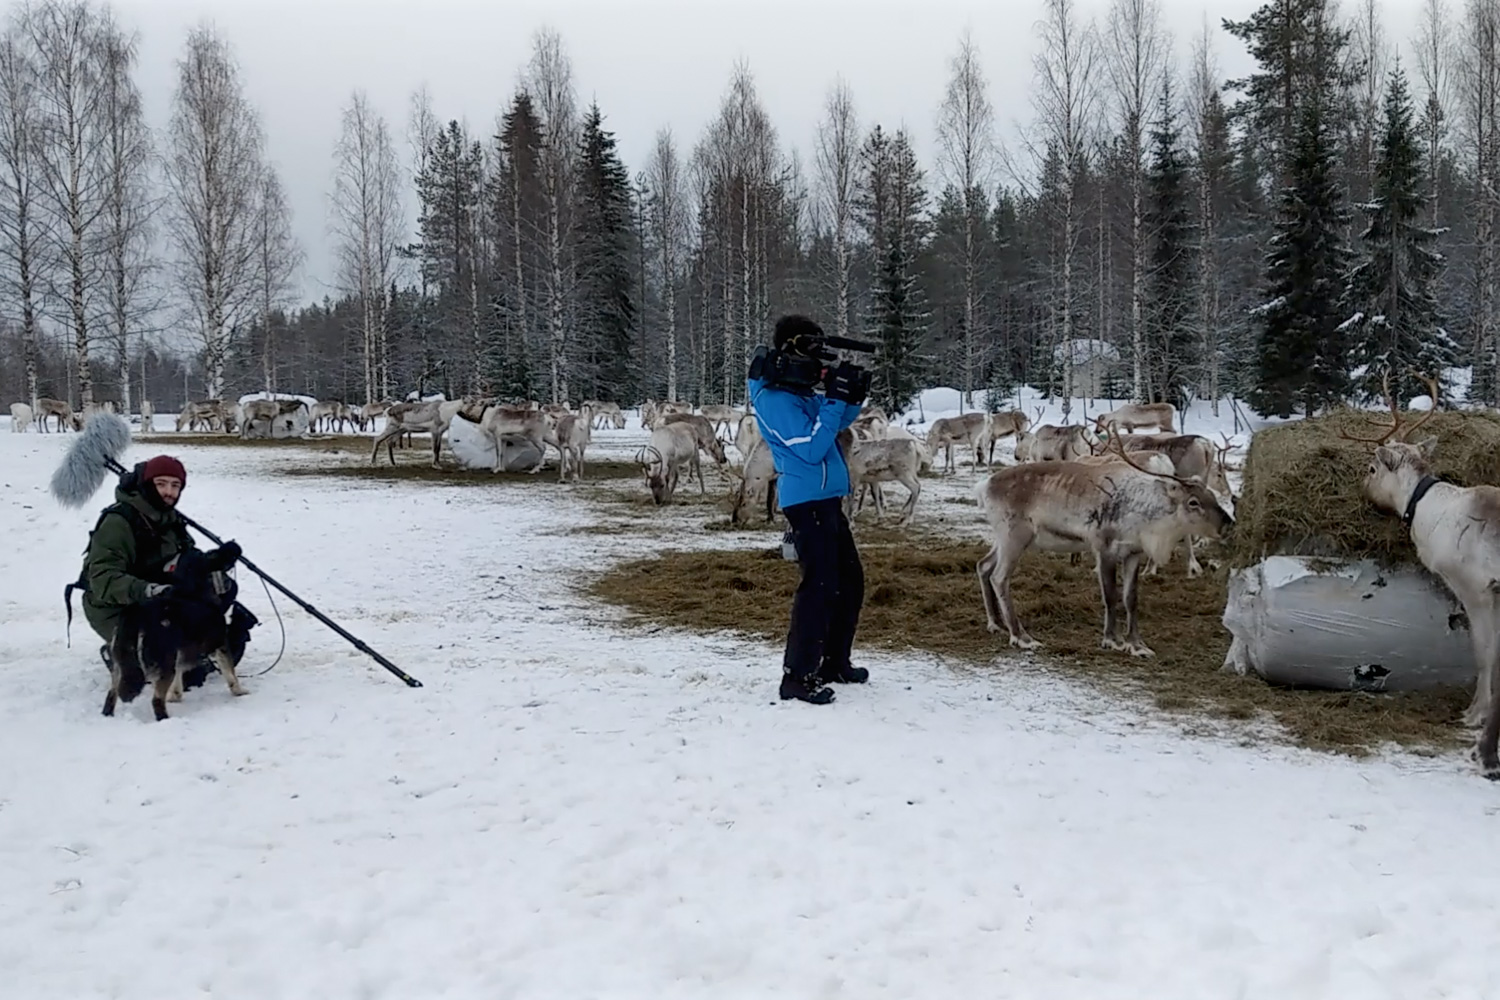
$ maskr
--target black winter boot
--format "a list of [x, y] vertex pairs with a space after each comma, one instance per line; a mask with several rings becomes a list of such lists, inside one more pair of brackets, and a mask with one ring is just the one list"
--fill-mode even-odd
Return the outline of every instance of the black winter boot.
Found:
[[821, 683], [863, 684], [869, 680], [869, 672], [866, 668], [847, 665], [840, 667], [835, 667], [826, 663], [821, 666], [816, 675], [817, 680]]
[[780, 687], [780, 699], [785, 700], [795, 699], [818, 705], [827, 704], [833, 701], [835, 696], [832, 690], [822, 685], [816, 675], [802, 676], [784, 672]]

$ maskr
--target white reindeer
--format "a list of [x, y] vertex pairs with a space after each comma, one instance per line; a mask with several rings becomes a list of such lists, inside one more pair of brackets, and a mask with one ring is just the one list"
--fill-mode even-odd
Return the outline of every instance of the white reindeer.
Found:
[[649, 444], [637, 454], [637, 461], [642, 467], [646, 482], [655, 503], [660, 506], [671, 501], [679, 481], [679, 470], [685, 464], [690, 467], [689, 479], [693, 469], [697, 469], [701, 492], [704, 486], [699, 462], [699, 443], [691, 426], [682, 422], [661, 425], [652, 431]]
[[379, 449], [382, 443], [387, 444], [388, 456], [391, 465], [395, 465], [394, 454], [394, 441], [404, 433], [429, 433], [432, 437], [432, 468], [438, 470], [442, 439], [448, 428], [448, 420], [443, 418], [438, 402], [413, 403], [415, 402], [396, 403], [388, 408], [386, 415], [387, 421], [380, 434], [375, 437], [372, 447], [371, 465], [376, 464]]
[[[898, 523], [904, 525], [910, 523], [921, 489], [918, 473], [922, 463], [922, 445], [913, 439], [885, 438], [875, 440], [862, 440], [855, 438], [849, 429], [839, 433], [837, 443], [844, 458], [849, 475], [850, 491], [843, 503], [848, 513], [857, 495], [862, 503], [863, 486], [890, 481], [901, 482], [909, 494]], [[877, 517], [884, 513], [883, 496], [877, 487], [874, 494]]]
[[13, 433], [23, 433], [27, 431], [33, 420], [33, 412], [31, 407], [24, 403], [12, 403], [10, 407], [11, 421], [11, 429]]
[[1431, 473], [1431, 461], [1438, 443], [1432, 436], [1412, 445], [1403, 440], [1435, 413], [1440, 389], [1428, 379], [1435, 407], [1414, 423], [1403, 427], [1402, 414], [1386, 386], [1393, 421], [1379, 438], [1343, 437], [1376, 445], [1363, 486], [1364, 495], [1382, 512], [1400, 516], [1409, 533], [1421, 564], [1440, 578], [1460, 602], [1468, 619], [1477, 673], [1475, 694], [1462, 719], [1467, 726], [1482, 725], [1473, 753], [1486, 779], [1500, 780], [1500, 610], [1500, 488], [1489, 486], [1462, 487], [1439, 480]]
[[1150, 427], [1157, 428], [1168, 434], [1175, 433], [1176, 409], [1171, 403], [1129, 403], [1109, 412], [1094, 417], [1096, 431], [1114, 434], [1122, 431], [1131, 432], [1138, 428]]
[[555, 425], [542, 411], [495, 405], [485, 408], [479, 426], [494, 444], [495, 458], [492, 472], [501, 472], [502, 457], [501, 436], [510, 435], [526, 438], [536, 449], [538, 454], [537, 463], [527, 471], [531, 474], [537, 474], [545, 464], [548, 437], [556, 447]]
[[570, 468], [575, 482], [581, 480], [584, 462], [584, 453], [591, 440], [593, 417], [589, 404], [585, 401], [578, 414], [566, 414], [560, 418], [555, 429], [555, 436], [560, 453], [559, 482], [564, 481]]
[[154, 408], [152, 403], [148, 400], [143, 399], [140, 404], [140, 417], [141, 429], [143, 433], [154, 433]]

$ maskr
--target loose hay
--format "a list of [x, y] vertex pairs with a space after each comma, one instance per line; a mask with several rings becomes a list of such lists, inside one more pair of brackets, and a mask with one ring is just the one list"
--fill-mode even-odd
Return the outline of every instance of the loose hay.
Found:
[[[1225, 581], [1215, 578], [1187, 579], [1178, 562], [1143, 583], [1140, 601], [1142, 635], [1158, 656], [1147, 661], [1100, 649], [1101, 615], [1099, 592], [1090, 564], [1069, 565], [1067, 558], [1030, 552], [1018, 565], [1013, 591], [1018, 612], [1045, 649], [1045, 666], [1129, 696], [1146, 698], [1164, 712], [1224, 720], [1275, 721], [1275, 736], [1299, 746], [1356, 754], [1368, 753], [1388, 742], [1427, 752], [1452, 749], [1464, 739], [1456, 721], [1468, 699], [1461, 690], [1389, 695], [1300, 691], [1272, 688], [1259, 679], [1225, 674], [1220, 669], [1230, 640], [1219, 619], [1225, 602]], [[913, 649], [984, 665], [1015, 657], [1002, 636], [988, 634], [974, 567], [985, 546], [932, 540], [913, 552], [909, 540], [882, 545], [861, 540], [867, 590], [857, 645], [898, 650]], [[791, 597], [798, 581], [798, 568], [774, 550], [676, 552], [619, 565], [588, 585], [593, 595], [632, 610], [641, 620], [706, 631], [743, 631], [777, 643], [784, 640]]]
[[[1373, 558], [1385, 566], [1416, 562], [1416, 554], [1398, 517], [1378, 513], [1361, 494], [1374, 446], [1340, 439], [1339, 431], [1367, 437], [1379, 432], [1373, 414], [1345, 409], [1325, 416], [1268, 428], [1254, 434], [1245, 466], [1242, 493], [1235, 505], [1236, 524], [1229, 548], [1232, 566], [1252, 566], [1270, 554], [1336, 558]], [[1486, 412], [1460, 411], [1435, 414], [1417, 433], [1416, 438], [1436, 437], [1438, 442], [1433, 461], [1435, 474], [1458, 485], [1500, 484], [1500, 416]]]

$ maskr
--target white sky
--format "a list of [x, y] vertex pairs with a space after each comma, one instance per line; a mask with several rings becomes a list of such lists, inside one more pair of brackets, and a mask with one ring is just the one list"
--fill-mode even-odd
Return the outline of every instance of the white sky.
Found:
[[[180, 48], [191, 25], [211, 19], [233, 45], [249, 96], [263, 116], [271, 158], [280, 169], [292, 203], [296, 232], [307, 252], [306, 298], [334, 293], [325, 219], [340, 110], [356, 87], [365, 89], [404, 145], [409, 94], [425, 81], [440, 119], [464, 119], [476, 134], [488, 137], [528, 58], [532, 33], [546, 23], [561, 32], [572, 60], [580, 107], [596, 97], [632, 174], [642, 168], [658, 128], [670, 125], [686, 153], [716, 111], [736, 60], [747, 60], [784, 149], [795, 146], [810, 172], [812, 142], [828, 88], [838, 75], [850, 83], [863, 124], [907, 125], [931, 176], [936, 115], [960, 32], [970, 27], [981, 54], [1003, 139], [1032, 116], [1029, 94], [1040, 0], [955, 3], [938, 0], [899, 4], [876, 0], [800, 0], [652, 2], [554, 0], [548, 4], [496, 0], [115, 0], [121, 21], [141, 32], [140, 80], [153, 126], [165, 125]], [[1224, 75], [1243, 73], [1248, 61], [1238, 43], [1217, 28], [1220, 17], [1242, 18], [1259, 6], [1258, 0], [1161, 0], [1178, 63], [1184, 67], [1205, 15], [1213, 24], [1216, 56]], [[1382, 0], [1386, 34], [1406, 52], [1420, 0]], [[1107, 0], [1080, 0], [1086, 16], [1104, 15]]]

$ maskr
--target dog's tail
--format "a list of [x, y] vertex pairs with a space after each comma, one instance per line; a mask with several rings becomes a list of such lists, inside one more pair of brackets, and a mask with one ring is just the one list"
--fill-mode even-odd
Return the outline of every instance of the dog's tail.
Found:
[[113, 664], [115, 690], [120, 700], [129, 703], [142, 691], [147, 681], [138, 654], [135, 631], [123, 622], [118, 628], [110, 650]]

